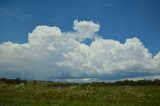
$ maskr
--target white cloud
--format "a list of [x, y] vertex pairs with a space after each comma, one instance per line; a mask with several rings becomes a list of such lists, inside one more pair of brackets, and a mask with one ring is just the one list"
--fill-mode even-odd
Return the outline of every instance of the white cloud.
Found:
[[[155, 57], [149, 52], [147, 48], [145, 48], [141, 41], [137, 37], [133, 38], [127, 39], [124, 44], [114, 40], [107, 39], [103, 39], [100, 37], [94, 37], [97, 36], [96, 32], [99, 31], [100, 25], [90, 21], [78, 21], [76, 20], [73, 27], [74, 31], [72, 32], [63, 32], [57, 27], [42, 26], [38, 26], [34, 29], [32, 33], [29, 33], [28, 42], [24, 44], [20, 44], [9, 42], [5, 42], [0, 45], [0, 76], [3, 77], [5, 72], [5, 76], [10, 73], [15, 73], [10, 76], [31, 79], [39, 79], [43, 80], [56, 79], [88, 79], [104, 79], [108, 77], [113, 76], [118, 78], [119, 74], [122, 78], [126, 77], [132, 73], [148, 73], [155, 74], [160, 73], [160, 52]], [[95, 39], [90, 46], [85, 44], [80, 43], [80, 41], [87, 38], [93, 38]]]
[[93, 39], [93, 38], [97, 37], [96, 32], [98, 32], [100, 27], [100, 25], [95, 23], [92, 21], [81, 21], [75, 20], [73, 24], [73, 26], [74, 32], [63, 32], [63, 35], [74, 38], [75, 39], [79, 41], [83, 40], [87, 38]]

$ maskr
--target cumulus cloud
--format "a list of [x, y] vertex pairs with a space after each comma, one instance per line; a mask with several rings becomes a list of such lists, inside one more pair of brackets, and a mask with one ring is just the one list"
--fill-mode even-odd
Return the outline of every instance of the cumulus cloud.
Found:
[[73, 26], [74, 32], [63, 32], [63, 35], [66, 36], [71, 37], [79, 41], [81, 41], [87, 38], [91, 39], [95, 39], [93, 38], [97, 37], [96, 31], [97, 32], [98, 32], [100, 27], [100, 25], [95, 23], [92, 21], [81, 21], [75, 20], [73, 24]]
[[[102, 39], [101, 37], [97, 37], [97, 32], [99, 31], [100, 25], [91, 21], [79, 21], [75, 20], [73, 24], [74, 31], [70, 32], [62, 32], [59, 28], [55, 26], [52, 27], [48, 26], [38, 26], [29, 34], [27, 43], [21, 44], [10, 42], [5, 42], [0, 45], [0, 77], [20, 77], [26, 79], [50, 80], [59, 79], [69, 81], [76, 81], [80, 79], [84, 81], [92, 81], [112, 79], [120, 79], [130, 77], [134, 77], [139, 75], [144, 76], [150, 74], [155, 75], [160, 73], [160, 53], [154, 56], [153, 56], [138, 38], [134, 38], [126, 39], [126, 43], [121, 43], [117, 41], [109, 39]], [[81, 41], [88, 38], [93, 40], [90, 45], [83, 43]]]

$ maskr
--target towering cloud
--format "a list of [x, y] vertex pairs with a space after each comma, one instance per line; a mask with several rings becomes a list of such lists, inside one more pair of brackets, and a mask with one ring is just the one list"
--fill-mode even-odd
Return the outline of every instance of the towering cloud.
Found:
[[[34, 29], [32, 33], [29, 33], [28, 42], [23, 44], [14, 43], [10, 42], [5, 42], [0, 45], [0, 77], [19, 77], [27, 79], [34, 79], [45, 80], [60, 79], [67, 80], [71, 79], [75, 81], [78, 79], [82, 79], [83, 81], [87, 81], [91, 80], [95, 81], [110, 79], [118, 79], [130, 77], [135, 77], [139, 75], [143, 76], [148, 75], [153, 75], [160, 74], [160, 52], [156, 56], [152, 56], [152, 55], [139, 39], [135, 37], [136, 38], [127, 39], [124, 44], [114, 40], [107, 39], [103, 39], [97, 36], [96, 32], [99, 31], [100, 25], [91, 21], [79, 21], [75, 20], [73, 26], [74, 32], [63, 32], [57, 27], [42, 26], [38, 26]], [[85, 44], [80, 42], [86, 39], [89, 38], [93, 40], [90, 46]]]

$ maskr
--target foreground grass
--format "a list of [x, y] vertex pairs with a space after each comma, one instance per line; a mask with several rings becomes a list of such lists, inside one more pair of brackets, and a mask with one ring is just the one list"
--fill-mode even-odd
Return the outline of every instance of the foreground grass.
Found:
[[87, 85], [82, 85], [62, 86], [55, 86], [50, 83], [41, 82], [39, 83], [15, 84], [12, 84], [0, 83], [0, 106], [52, 106], [102, 106], [159, 106], [160, 104], [160, 86], [132, 86], [134, 87], [128, 86], [107, 86]]

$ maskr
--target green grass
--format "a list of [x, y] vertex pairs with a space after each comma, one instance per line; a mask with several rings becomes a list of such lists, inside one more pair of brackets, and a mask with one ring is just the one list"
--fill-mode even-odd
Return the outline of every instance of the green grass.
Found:
[[30, 82], [26, 84], [18, 84], [20, 85], [14, 84], [10, 84], [0, 83], [0, 106], [159, 106], [160, 104], [160, 86], [104, 86], [84, 85], [60, 86], [51, 86], [51, 83], [46, 82], [32, 83]]

